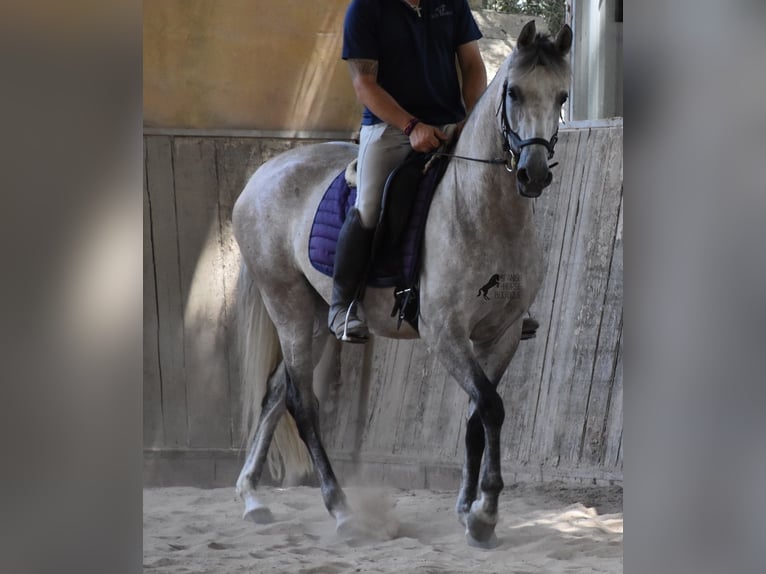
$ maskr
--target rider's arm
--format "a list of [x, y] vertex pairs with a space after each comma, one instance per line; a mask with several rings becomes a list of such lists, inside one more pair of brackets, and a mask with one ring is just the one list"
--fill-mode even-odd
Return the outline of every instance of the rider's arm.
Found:
[[485, 66], [476, 40], [460, 45], [457, 49], [458, 62], [462, 78], [462, 94], [466, 109], [467, 115], [471, 111], [478, 100], [487, 87], [487, 78]]
[[[365, 106], [377, 117], [388, 124], [404, 131], [413, 116], [401, 107], [388, 92], [377, 83], [378, 62], [374, 60], [358, 59], [348, 59], [353, 85], [358, 99]], [[415, 150], [425, 152], [433, 150], [440, 145], [442, 139], [446, 139], [447, 135], [437, 128], [419, 122], [410, 133], [410, 143]]]

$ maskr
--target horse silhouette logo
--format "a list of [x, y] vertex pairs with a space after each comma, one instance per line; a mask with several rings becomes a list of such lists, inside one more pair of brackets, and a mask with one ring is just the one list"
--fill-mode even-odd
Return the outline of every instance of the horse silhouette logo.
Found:
[[476, 297], [483, 296], [485, 300], [490, 300], [488, 293], [491, 288], [497, 287], [500, 281], [500, 274], [495, 274], [491, 276], [488, 282], [479, 289]]

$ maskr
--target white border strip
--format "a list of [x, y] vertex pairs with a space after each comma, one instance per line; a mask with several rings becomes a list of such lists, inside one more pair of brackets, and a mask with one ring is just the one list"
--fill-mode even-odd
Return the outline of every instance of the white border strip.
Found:
[[560, 129], [571, 130], [575, 129], [596, 128], [619, 127], [623, 127], [623, 117], [615, 117], [613, 118], [587, 120], [579, 120], [564, 122], [560, 124]]
[[358, 136], [358, 132], [334, 131], [277, 130], [237, 129], [209, 129], [187, 128], [161, 128], [143, 127], [143, 135], [150, 136], [204, 137], [242, 138], [305, 139], [330, 140], [351, 140]]

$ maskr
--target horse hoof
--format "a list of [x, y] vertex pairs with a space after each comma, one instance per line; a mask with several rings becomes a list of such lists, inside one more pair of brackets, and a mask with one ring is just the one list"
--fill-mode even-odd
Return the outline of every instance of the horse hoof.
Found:
[[472, 547], [477, 548], [488, 550], [496, 548], [499, 544], [499, 540], [494, 532], [492, 532], [488, 539], [483, 541], [478, 540], [472, 536], [470, 532], [466, 530], [465, 536], [467, 544]]
[[364, 524], [360, 522], [358, 518], [351, 514], [345, 514], [337, 518], [336, 527], [336, 531], [339, 536], [349, 542], [358, 542], [365, 541], [371, 538], [371, 534]]
[[488, 548], [494, 548], [497, 544], [497, 539], [495, 532], [496, 521], [490, 522], [483, 520], [474, 513], [470, 513], [465, 516], [466, 536], [469, 545], [477, 547]]
[[274, 521], [274, 517], [270, 510], [267, 506], [260, 505], [246, 507], [243, 517], [244, 520], [251, 521], [256, 524], [269, 524]]
[[267, 524], [274, 521], [274, 517], [268, 507], [264, 504], [251, 492], [246, 492], [241, 495], [245, 505], [245, 509], [243, 515], [243, 519], [259, 524]]
[[354, 537], [359, 534], [359, 529], [357, 523], [352, 514], [343, 514], [338, 516], [336, 522], [336, 532], [340, 535], [346, 538]]

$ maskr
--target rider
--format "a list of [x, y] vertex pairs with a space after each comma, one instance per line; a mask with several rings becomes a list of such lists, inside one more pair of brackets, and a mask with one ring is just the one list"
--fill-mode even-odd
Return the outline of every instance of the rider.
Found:
[[487, 86], [486, 70], [477, 43], [481, 35], [466, 0], [352, 0], [345, 17], [342, 57], [348, 62], [356, 95], [364, 107], [358, 156], [356, 202], [346, 219], [339, 236], [334, 263], [333, 288], [329, 317], [329, 328], [341, 341], [364, 342], [368, 336], [368, 331], [360, 301], [349, 310], [366, 271], [385, 182], [389, 174], [413, 150], [427, 152], [435, 150], [448, 138], [443, 130], [448, 124], [462, 123]]

